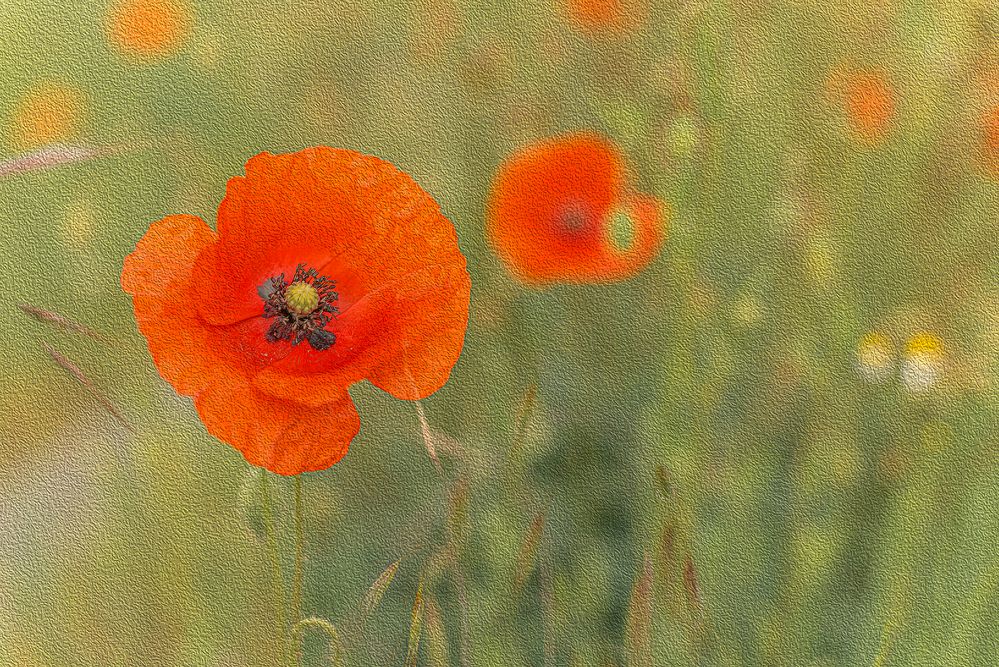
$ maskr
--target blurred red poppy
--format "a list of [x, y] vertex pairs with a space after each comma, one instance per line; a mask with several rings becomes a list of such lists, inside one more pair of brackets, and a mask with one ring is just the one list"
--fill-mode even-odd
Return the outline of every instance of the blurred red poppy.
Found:
[[995, 107], [983, 115], [981, 123], [981, 144], [983, 157], [985, 165], [990, 172], [995, 176], [999, 176], [999, 107]]
[[846, 110], [851, 126], [861, 139], [869, 143], [875, 143], [881, 140], [888, 132], [895, 113], [894, 93], [890, 82], [884, 73], [875, 70], [854, 72], [846, 78]]
[[210, 434], [239, 449], [250, 463], [284, 475], [324, 469], [340, 461], [359, 428], [359, 418], [346, 388], [364, 378], [399, 399], [422, 399], [444, 385], [462, 349], [468, 318], [470, 280], [454, 229], [432, 198], [408, 176], [383, 160], [347, 150], [318, 147], [284, 155], [260, 154], [246, 163], [246, 176], [231, 178], [218, 213], [217, 233], [196, 216], [175, 215], [154, 223], [125, 262], [120, 283], [132, 297], [136, 319], [160, 373], [179, 393], [194, 397], [196, 409]]
[[665, 207], [651, 197], [633, 191], [626, 185], [623, 161], [616, 148], [607, 140], [595, 134], [581, 133], [556, 138], [529, 146], [512, 156], [501, 168], [494, 182], [487, 212], [487, 230], [492, 246], [513, 274], [524, 282], [533, 284], [606, 282], [630, 277], [645, 267], [657, 254], [664, 240]]
[[639, 0], [566, 0], [568, 14], [573, 23], [583, 31], [594, 33], [599, 32], [622, 32], [634, 27], [641, 19], [644, 12], [643, 2]]
[[112, 44], [129, 56], [144, 61], [153, 60], [167, 56], [178, 50], [190, 33], [193, 21], [192, 12], [186, 0], [120, 0], [109, 8], [107, 22], [108, 36]]

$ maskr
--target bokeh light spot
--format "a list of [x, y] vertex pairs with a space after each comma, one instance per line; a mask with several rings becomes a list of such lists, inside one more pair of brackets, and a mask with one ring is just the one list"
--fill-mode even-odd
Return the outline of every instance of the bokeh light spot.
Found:
[[854, 130], [866, 141], [875, 142], [880, 140], [886, 135], [895, 112], [895, 104], [893, 91], [885, 75], [880, 72], [857, 72], [848, 79], [846, 104], [849, 120]]
[[85, 105], [84, 95], [76, 88], [61, 83], [44, 83], [37, 86], [26, 94], [16, 106], [10, 128], [10, 139], [13, 146], [18, 149], [29, 149], [74, 138], [80, 132]]
[[109, 14], [108, 24], [110, 40], [115, 46], [128, 55], [141, 60], [157, 59], [172, 54], [180, 47], [191, 31], [192, 15], [188, 6], [180, 0], [125, 0], [115, 4]]
[[588, 33], [607, 32], [623, 32], [633, 27], [640, 19], [642, 13], [637, 0], [567, 0], [567, 11], [570, 19], [575, 26], [581, 30]]

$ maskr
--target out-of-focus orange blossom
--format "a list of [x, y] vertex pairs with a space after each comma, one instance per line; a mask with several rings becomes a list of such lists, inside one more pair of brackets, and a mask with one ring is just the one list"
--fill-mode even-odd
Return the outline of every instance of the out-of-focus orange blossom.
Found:
[[167, 56], [175, 52], [189, 35], [193, 20], [190, 8], [184, 0], [121, 0], [112, 6], [108, 15], [108, 30], [111, 43], [129, 56], [142, 60], [153, 60]]
[[879, 72], [861, 72], [853, 75], [848, 80], [846, 101], [849, 120], [855, 131], [865, 140], [873, 142], [879, 141], [887, 132], [895, 112], [894, 94], [890, 85], [885, 76]]
[[641, 20], [644, 13], [641, 0], [565, 0], [567, 13], [573, 24], [581, 30], [588, 33], [611, 32], [624, 32], [635, 27]]
[[828, 82], [832, 93], [842, 107], [850, 127], [858, 138], [865, 143], [875, 144], [883, 140], [890, 131], [896, 114], [896, 96], [894, 88], [889, 78], [883, 71], [875, 69], [864, 70], [834, 71]]
[[999, 106], [995, 106], [983, 115], [981, 123], [981, 145], [982, 155], [985, 166], [993, 176], [999, 178]]
[[19, 102], [14, 111], [9, 131], [11, 143], [17, 149], [25, 150], [73, 138], [79, 133], [85, 106], [85, 96], [76, 88], [61, 83], [43, 83], [30, 90]]

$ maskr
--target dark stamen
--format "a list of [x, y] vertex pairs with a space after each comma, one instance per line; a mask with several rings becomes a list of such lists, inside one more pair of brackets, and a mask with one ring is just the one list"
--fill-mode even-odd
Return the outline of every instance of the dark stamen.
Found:
[[564, 208], [560, 213], [558, 217], [558, 221], [563, 231], [573, 235], [578, 234], [586, 230], [590, 223], [592, 215], [589, 209], [586, 205], [579, 203], [571, 203]]
[[[264, 303], [263, 317], [275, 319], [265, 334], [266, 341], [274, 343], [285, 339], [295, 346], [306, 340], [317, 352], [329, 349], [336, 341], [336, 335], [325, 328], [339, 312], [336, 303], [339, 295], [335, 290], [336, 285], [334, 281], [325, 276], [319, 276], [317, 271], [311, 268], [307, 269], [305, 264], [299, 264], [291, 281], [287, 281], [284, 274], [270, 278], [258, 287], [258, 293]], [[298, 283], [310, 285], [318, 295], [318, 303], [314, 309], [307, 313], [300, 313], [291, 308], [287, 300], [287, 291], [289, 286]]]

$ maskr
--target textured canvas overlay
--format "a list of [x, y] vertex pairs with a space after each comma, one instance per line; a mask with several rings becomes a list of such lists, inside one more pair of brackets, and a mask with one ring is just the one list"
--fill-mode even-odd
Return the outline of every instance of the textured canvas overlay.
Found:
[[996, 667], [999, 657], [999, 3], [979, 0], [0, 0], [0, 530], [0, 667]]

